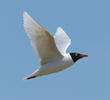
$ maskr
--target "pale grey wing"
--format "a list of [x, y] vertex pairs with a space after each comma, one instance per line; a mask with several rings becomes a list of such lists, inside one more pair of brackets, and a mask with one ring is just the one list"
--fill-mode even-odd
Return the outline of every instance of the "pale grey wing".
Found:
[[52, 60], [57, 58], [58, 57], [62, 56], [58, 49], [57, 49], [53, 36], [46, 30], [36, 22], [25, 12], [24, 13], [24, 27], [27, 34], [31, 40], [32, 47], [33, 47], [40, 60], [40, 63], [43, 64], [48, 62]]
[[65, 55], [66, 51], [68, 47], [71, 43], [71, 40], [66, 33], [65, 33], [61, 27], [59, 27], [56, 32], [55, 36], [54, 37], [56, 45], [62, 55]]

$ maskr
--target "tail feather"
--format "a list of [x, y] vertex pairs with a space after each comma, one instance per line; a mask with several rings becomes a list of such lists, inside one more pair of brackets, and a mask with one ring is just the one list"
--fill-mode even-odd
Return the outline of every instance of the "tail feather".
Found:
[[33, 78], [37, 78], [35, 77], [39, 76], [38, 69], [29, 76], [23, 79], [24, 80], [28, 80]]
[[24, 80], [28, 80], [36, 77], [38, 76], [30, 76], [23, 79]]

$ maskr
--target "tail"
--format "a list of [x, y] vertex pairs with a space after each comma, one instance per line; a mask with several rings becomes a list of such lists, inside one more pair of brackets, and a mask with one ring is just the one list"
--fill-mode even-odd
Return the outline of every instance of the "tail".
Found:
[[24, 80], [28, 80], [36, 77], [38, 76], [32, 76], [34, 75], [30, 76], [29, 76], [23, 79]]
[[34, 78], [36, 78], [38, 75], [39, 77], [38, 70], [37, 70], [29, 76], [23, 79], [24, 80], [28, 80]]

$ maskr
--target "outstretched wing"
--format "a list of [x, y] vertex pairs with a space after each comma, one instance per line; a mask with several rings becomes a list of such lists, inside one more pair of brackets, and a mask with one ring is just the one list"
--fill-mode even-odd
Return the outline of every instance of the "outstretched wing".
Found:
[[68, 36], [63, 30], [61, 27], [59, 27], [56, 32], [56, 33], [54, 37], [56, 45], [62, 55], [64, 55], [65, 54], [68, 47], [71, 43], [71, 40]]
[[27, 34], [31, 40], [32, 47], [33, 47], [40, 60], [41, 65], [50, 61], [57, 58], [58, 57], [62, 56], [60, 52], [58, 50], [55, 43], [53, 36], [46, 30], [36, 22], [35, 22], [25, 11], [23, 15], [24, 17], [24, 27]]

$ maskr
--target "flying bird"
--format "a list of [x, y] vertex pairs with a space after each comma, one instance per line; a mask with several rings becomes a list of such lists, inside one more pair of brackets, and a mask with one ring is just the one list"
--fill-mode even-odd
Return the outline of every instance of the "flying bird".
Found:
[[23, 79], [26, 80], [31, 79], [36, 77], [53, 73], [61, 71], [69, 67], [73, 64], [79, 59], [84, 57], [88, 57], [89, 56], [85, 54], [75, 53], [77, 52], [70, 53], [66, 53], [66, 51], [68, 47], [71, 43], [71, 40], [61, 27], [58, 28], [55, 35], [53, 36], [45, 29], [33, 19], [31, 18], [33, 17], [29, 16], [27, 12], [24, 12], [23, 16], [24, 18], [24, 28], [26, 32], [30, 39], [31, 43], [32, 46], [34, 50], [40, 61], [40, 68], [39, 68], [29, 76]]

